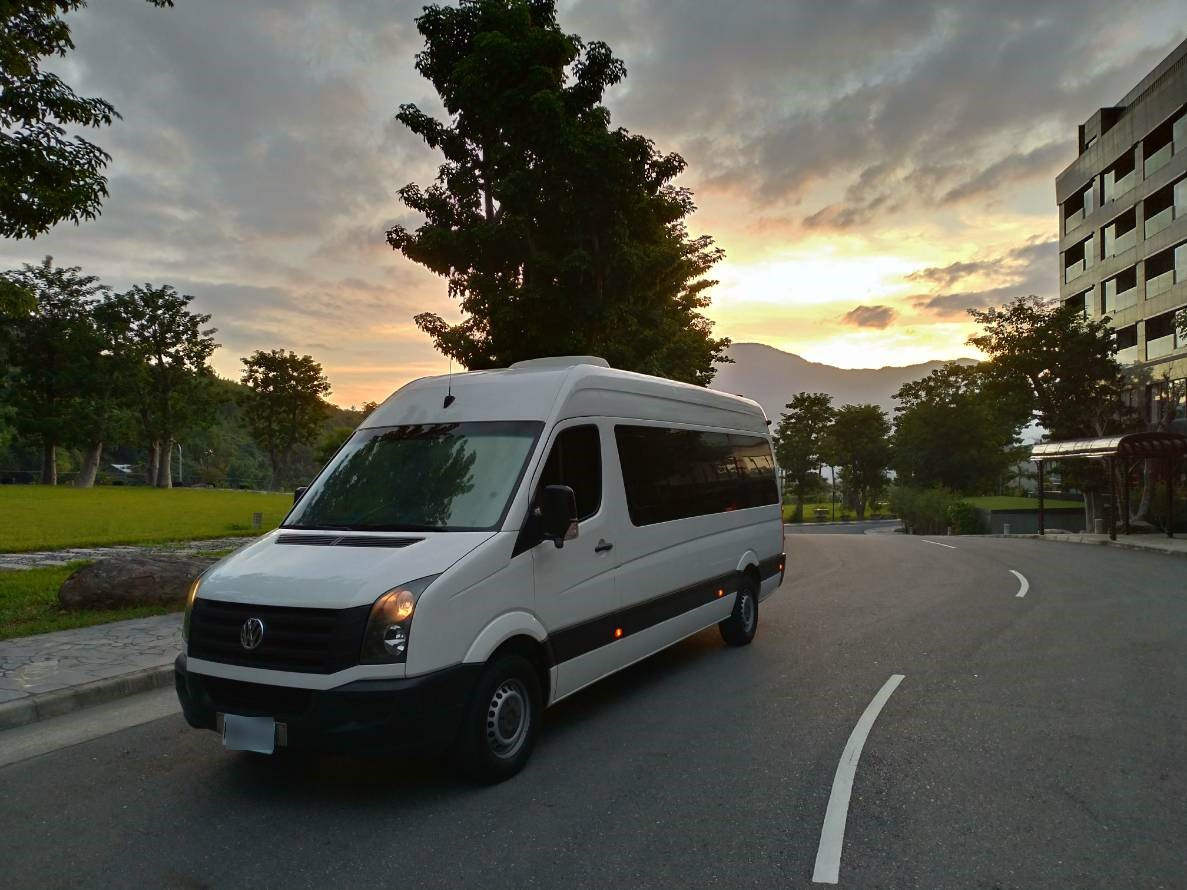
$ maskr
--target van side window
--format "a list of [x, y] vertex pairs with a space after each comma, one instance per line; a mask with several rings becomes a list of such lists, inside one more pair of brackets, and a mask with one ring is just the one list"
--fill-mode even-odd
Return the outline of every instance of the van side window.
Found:
[[630, 518], [633, 525], [638, 526], [779, 503], [773, 455], [768, 441], [764, 437], [661, 427], [615, 426], [615, 437], [621, 463]]
[[566, 485], [572, 488], [575, 494], [579, 521], [586, 519], [599, 511], [602, 492], [602, 475], [599, 432], [595, 425], [573, 427], [562, 431], [556, 438], [540, 479], [538, 491], [549, 485]]

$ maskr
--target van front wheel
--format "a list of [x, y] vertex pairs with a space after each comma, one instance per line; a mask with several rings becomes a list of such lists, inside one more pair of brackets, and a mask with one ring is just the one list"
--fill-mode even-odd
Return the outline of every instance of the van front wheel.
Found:
[[542, 696], [539, 680], [531, 663], [519, 655], [504, 655], [490, 664], [479, 680], [462, 725], [457, 748], [457, 759], [462, 771], [475, 781], [491, 784], [510, 778], [521, 770], [530, 756], [539, 727]]
[[737, 591], [734, 607], [730, 617], [719, 623], [719, 629], [724, 641], [731, 646], [747, 646], [753, 639], [757, 631], [758, 623], [758, 599], [756, 587], [751, 579], [745, 578]]

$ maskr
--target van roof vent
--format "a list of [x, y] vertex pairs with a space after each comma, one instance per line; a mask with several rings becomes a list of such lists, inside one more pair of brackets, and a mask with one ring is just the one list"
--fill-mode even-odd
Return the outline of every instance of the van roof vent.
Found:
[[382, 536], [340, 535], [279, 534], [275, 540], [277, 544], [316, 546], [382, 547], [391, 548], [403, 548], [419, 542], [424, 538], [410, 538], [404, 537], [398, 538]]
[[575, 356], [564, 356], [544, 357], [516, 362], [511, 365], [510, 369], [557, 369], [580, 365], [590, 365], [609, 368], [609, 363], [601, 357], [577, 355]]

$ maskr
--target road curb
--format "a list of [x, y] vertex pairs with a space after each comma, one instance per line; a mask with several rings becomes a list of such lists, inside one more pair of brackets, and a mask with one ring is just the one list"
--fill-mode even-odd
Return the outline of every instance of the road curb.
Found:
[[986, 537], [1010, 539], [1026, 539], [1095, 545], [1148, 553], [1154, 553], [1182, 557], [1187, 556], [1187, 549], [1172, 549], [1146, 545], [1119, 540], [1113, 541], [1106, 538], [1102, 540], [1075, 534], [1052, 534], [1040, 535], [1036, 533], [1024, 533], [1022, 534], [993, 534]]
[[0, 704], [0, 731], [59, 716], [124, 697], [169, 686], [173, 683], [173, 664], [148, 668], [63, 689], [33, 695], [14, 701]]

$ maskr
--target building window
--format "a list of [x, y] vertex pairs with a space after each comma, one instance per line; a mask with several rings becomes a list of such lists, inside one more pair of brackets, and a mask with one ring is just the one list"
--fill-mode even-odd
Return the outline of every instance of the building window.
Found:
[[1176, 317], [1177, 313], [1172, 311], [1145, 319], [1146, 356], [1148, 360], [1162, 357], [1175, 350]]
[[1064, 282], [1069, 282], [1092, 266], [1094, 262], [1093, 236], [1089, 236], [1088, 238], [1069, 248], [1064, 254]]
[[1065, 299], [1064, 305], [1077, 311], [1086, 314], [1092, 314], [1092, 300], [1093, 290], [1090, 289]]
[[1090, 215], [1094, 207], [1094, 181], [1091, 181], [1069, 198], [1062, 205], [1063, 213], [1064, 235], [1073, 230], [1081, 224], [1086, 216]]
[[1120, 364], [1132, 364], [1138, 361], [1137, 346], [1137, 323], [1115, 330], [1115, 341], [1117, 349], [1116, 358]]
[[1181, 280], [1187, 265], [1187, 242], [1185, 242], [1147, 257], [1145, 264], [1145, 295], [1147, 300], [1167, 291], [1177, 282]]
[[1144, 237], [1148, 239], [1169, 226], [1176, 219], [1181, 218], [1187, 207], [1187, 178], [1183, 178], [1175, 183], [1158, 190], [1147, 197], [1143, 203]]
[[1187, 117], [1181, 109], [1177, 114], [1154, 129], [1142, 140], [1144, 176], [1148, 178], [1168, 163], [1172, 156], [1184, 148], [1184, 128]]
[[1105, 170], [1102, 177], [1104, 202], [1112, 201], [1131, 190], [1136, 183], [1136, 153], [1134, 149], [1130, 149]]
[[1135, 266], [1127, 269], [1110, 278], [1105, 280], [1103, 288], [1104, 300], [1104, 314], [1111, 316], [1120, 311], [1137, 305], [1137, 275]]
[[1103, 228], [1102, 251], [1102, 259], [1116, 256], [1136, 246], [1136, 208], [1131, 208], [1108, 224]]

